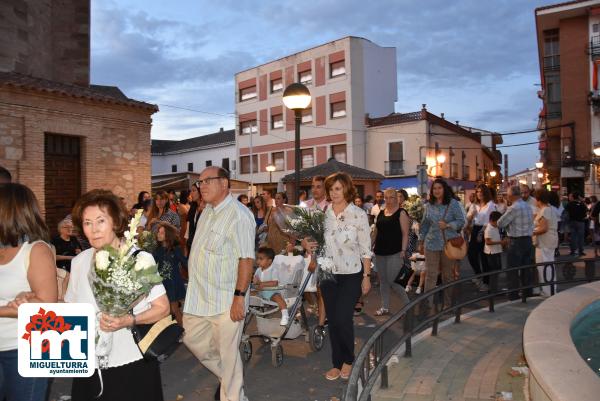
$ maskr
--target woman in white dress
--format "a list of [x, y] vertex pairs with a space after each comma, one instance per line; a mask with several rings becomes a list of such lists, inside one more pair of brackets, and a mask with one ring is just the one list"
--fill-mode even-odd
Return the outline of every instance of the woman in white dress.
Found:
[[[129, 329], [135, 324], [151, 324], [161, 319], [169, 314], [169, 303], [164, 286], [160, 284], [153, 287], [148, 296], [141, 300], [133, 310], [133, 314], [117, 317], [102, 313], [99, 327], [103, 332], [113, 332], [112, 347], [108, 356], [108, 368], [97, 370], [91, 378], [77, 378], [73, 380], [71, 400], [76, 401], [84, 400], [129, 401], [163, 400], [160, 371], [158, 361], [145, 361]], [[65, 297], [65, 302], [82, 303], [90, 303], [98, 310], [88, 276], [93, 266], [95, 252], [108, 245], [116, 248], [120, 246], [124, 233], [128, 226], [128, 215], [118, 198], [112, 192], [103, 190], [92, 190], [81, 197], [73, 209], [73, 221], [80, 231], [84, 233], [92, 247], [82, 252], [72, 260], [71, 276]]]

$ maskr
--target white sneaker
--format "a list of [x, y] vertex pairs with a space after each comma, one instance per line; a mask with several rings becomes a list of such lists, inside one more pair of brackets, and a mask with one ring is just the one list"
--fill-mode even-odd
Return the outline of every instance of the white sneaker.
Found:
[[287, 326], [287, 325], [289, 322], [289, 316], [287, 310], [283, 310], [282, 312], [282, 316], [280, 321], [280, 325], [283, 326]]
[[415, 292], [417, 295], [422, 293], [422, 289], [421, 287], [417, 287], [416, 291]]
[[408, 293], [411, 291], [411, 287], [410, 286], [406, 286], [405, 290], [407, 294]]

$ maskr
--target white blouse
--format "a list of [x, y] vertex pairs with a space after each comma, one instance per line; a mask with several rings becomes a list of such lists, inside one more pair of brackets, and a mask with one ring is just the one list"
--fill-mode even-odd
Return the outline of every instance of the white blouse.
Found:
[[489, 201], [487, 204], [482, 207], [478, 204], [474, 207], [475, 212], [473, 220], [473, 225], [482, 226], [486, 226], [489, 222], [489, 217], [492, 212], [497, 210], [496, 205], [493, 201]]
[[[67, 290], [64, 297], [65, 302], [76, 303], [88, 303], [93, 305], [96, 311], [100, 311], [95, 300], [88, 276], [91, 269], [95, 253], [93, 248], [89, 248], [78, 255], [72, 260], [70, 277]], [[113, 337], [112, 348], [108, 357], [108, 368], [117, 367], [142, 359], [142, 355], [134, 341], [131, 331], [127, 328], [123, 328], [112, 333]], [[133, 311], [135, 315], [139, 314], [151, 308], [151, 302], [167, 292], [162, 284], [158, 284], [152, 288], [148, 296], [144, 298], [134, 307]]]
[[332, 258], [335, 266], [333, 274], [352, 274], [360, 272], [362, 268], [361, 259], [366, 258], [370, 259], [372, 255], [371, 249], [370, 228], [368, 221], [368, 217], [364, 210], [351, 203], [336, 217], [332, 206], [326, 210], [325, 229], [326, 256]]

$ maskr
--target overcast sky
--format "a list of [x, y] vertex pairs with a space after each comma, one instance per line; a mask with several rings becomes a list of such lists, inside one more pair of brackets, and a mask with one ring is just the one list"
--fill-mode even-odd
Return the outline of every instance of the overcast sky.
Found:
[[[265, 0], [179, 0], [167, 2], [162, 0], [92, 0], [92, 82], [96, 84], [117, 85], [127, 96], [159, 105], [161, 111], [154, 115], [153, 139], [184, 139], [234, 127], [234, 73], [292, 53], [350, 35], [364, 37], [382, 46], [392, 46], [397, 48], [398, 85], [397, 113], [419, 111], [422, 103], [434, 114], [445, 113], [446, 119], [492, 131], [503, 132], [535, 128], [542, 103], [537, 97], [539, 78], [534, 12], [535, 7], [558, 2], [535, 0], [379, 0], [368, 2], [361, 0], [279, 1]], [[538, 156], [537, 145], [506, 149], [511, 173], [533, 165]], [[536, 141], [536, 133], [505, 137], [504, 144], [511, 144]], [[203, 113], [168, 108], [166, 104], [207, 112]]]

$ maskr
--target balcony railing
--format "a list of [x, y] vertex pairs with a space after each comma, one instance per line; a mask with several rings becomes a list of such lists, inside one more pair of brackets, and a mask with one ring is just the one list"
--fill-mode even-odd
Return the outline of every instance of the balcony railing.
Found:
[[544, 66], [544, 71], [556, 71], [560, 70], [560, 55], [551, 55], [549, 56], [545, 56], [543, 60]]
[[469, 180], [470, 178], [469, 170], [469, 166], [464, 166], [463, 168], [462, 175], [462, 179], [465, 180]]
[[589, 52], [592, 59], [593, 60], [600, 58], [600, 36], [593, 36], [590, 41], [590, 45]]
[[402, 160], [397, 160], [395, 161], [385, 161], [385, 171], [384, 175], [389, 176], [393, 176], [404, 175], [404, 169], [403, 165], [404, 161]]
[[451, 163], [450, 166], [450, 177], [455, 179], [458, 178], [458, 163]]

